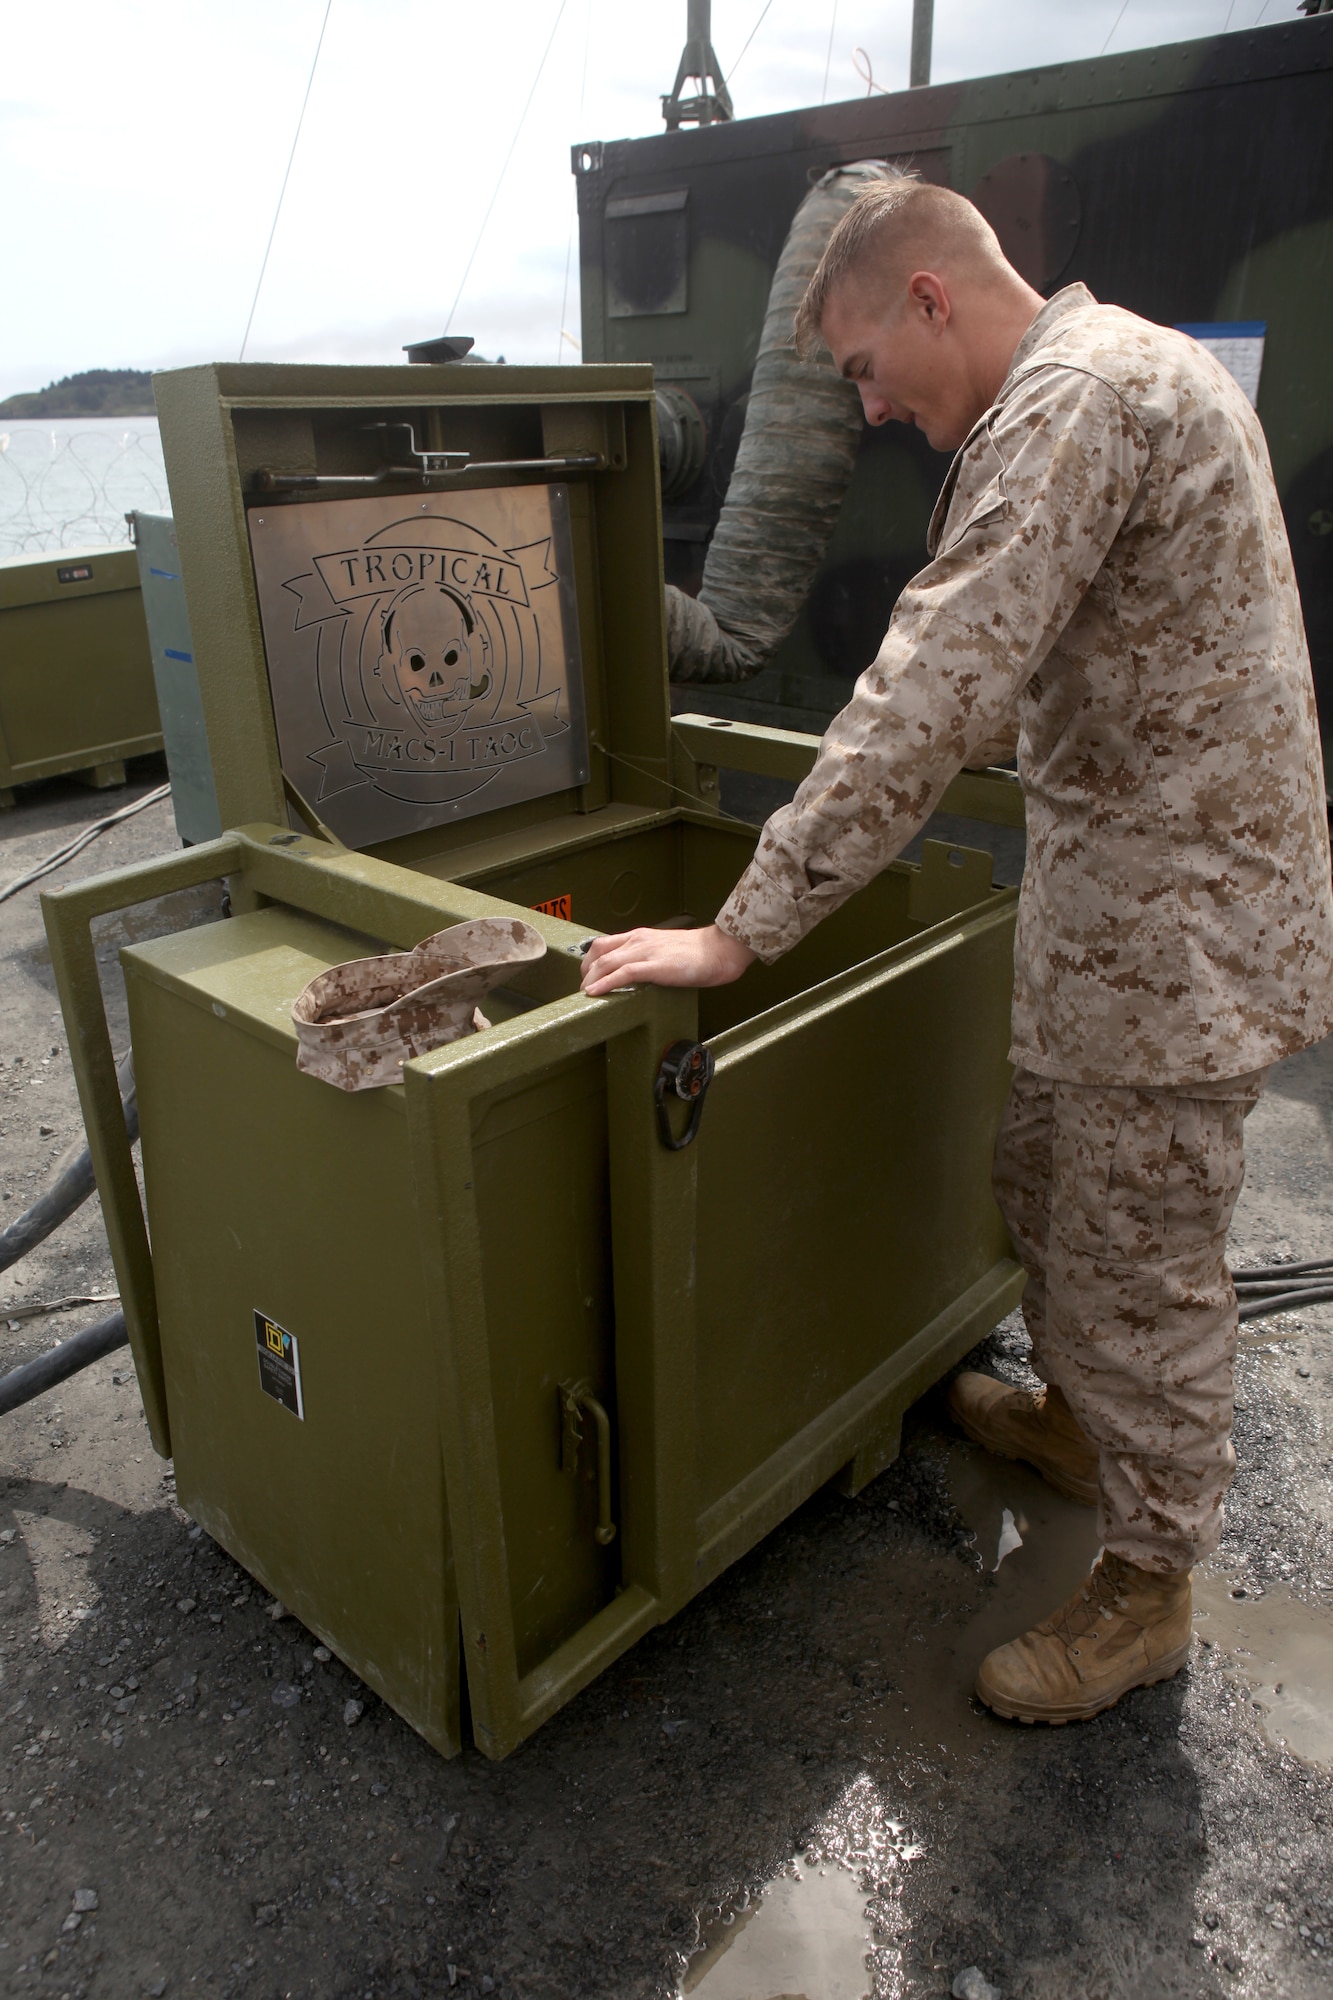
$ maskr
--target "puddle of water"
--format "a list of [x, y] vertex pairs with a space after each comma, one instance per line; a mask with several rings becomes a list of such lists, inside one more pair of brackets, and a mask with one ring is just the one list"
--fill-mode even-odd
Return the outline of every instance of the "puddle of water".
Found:
[[983, 1609], [967, 1628], [967, 1638], [977, 1646], [977, 1663], [989, 1648], [1015, 1637], [1058, 1607], [1086, 1576], [1098, 1551], [1096, 1509], [1063, 1499], [1029, 1468], [960, 1442], [950, 1453], [948, 1476], [955, 1505], [977, 1537], [979, 1551], [995, 1580]]
[[692, 1961], [681, 1992], [701, 2000], [868, 2000], [872, 1982], [864, 1961], [870, 1945], [870, 1925], [863, 1912], [866, 1900], [855, 1874], [833, 1866], [826, 1871], [809, 1870], [777, 1878], [750, 1909], [737, 1915], [733, 1924], [712, 1933], [706, 1950]]
[[987, 1652], [1023, 1633], [1062, 1605], [1089, 1572], [1098, 1548], [1095, 1509], [1060, 1498], [1033, 1472], [961, 1440], [950, 1451], [947, 1474], [956, 1506], [975, 1536], [985, 1579], [983, 1590], [951, 1556], [930, 1560], [920, 1572], [915, 1607], [904, 1630], [900, 1603], [887, 1623], [871, 1598], [856, 1626], [865, 1657], [888, 1663], [897, 1689], [885, 1702], [876, 1730], [902, 1738], [921, 1738], [960, 1750], [986, 1739], [996, 1724], [975, 1708], [972, 1699], [978, 1669]]
[[1326, 1771], [1333, 1770], [1333, 1614], [1300, 1601], [1283, 1588], [1268, 1589], [1262, 1598], [1233, 1599], [1231, 1580], [1221, 1573], [1196, 1575], [1194, 1587], [1196, 1630], [1201, 1638], [1211, 1639], [1227, 1657], [1238, 1679], [1250, 1688], [1258, 1705], [1263, 1729], [1271, 1742], [1284, 1742], [1289, 1751]]
[[1023, 1546], [1023, 1536], [1016, 1523], [1011, 1508], [1004, 1507], [1002, 1514], [996, 1557], [992, 1570], [997, 1571], [1007, 1556]]

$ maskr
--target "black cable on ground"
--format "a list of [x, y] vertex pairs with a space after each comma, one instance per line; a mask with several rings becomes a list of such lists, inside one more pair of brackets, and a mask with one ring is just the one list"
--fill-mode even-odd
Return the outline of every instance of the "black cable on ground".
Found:
[[1232, 1273], [1239, 1306], [1239, 1319], [1243, 1322], [1333, 1301], [1333, 1258], [1323, 1258], [1236, 1269]]
[[1327, 1285], [1299, 1288], [1269, 1296], [1250, 1298], [1240, 1295], [1239, 1318], [1242, 1322], [1279, 1313], [1296, 1311], [1303, 1308], [1333, 1301], [1333, 1282]]
[[75, 1334], [41, 1356], [0, 1377], [0, 1415], [6, 1414], [109, 1354], [128, 1344], [128, 1334], [123, 1312], [118, 1311]]
[[1333, 1258], [1326, 1257], [1303, 1262], [1296, 1262], [1260, 1267], [1250, 1267], [1232, 1271], [1233, 1278], [1238, 1288], [1251, 1283], [1302, 1277], [1318, 1274], [1329, 1277], [1333, 1282]]
[[[9, 1267], [47, 1237], [94, 1192], [95, 1179], [89, 1148], [76, 1142], [58, 1160], [54, 1180], [16, 1220], [0, 1232], [0, 1273]], [[138, 1135], [138, 1110], [131, 1055], [126, 1053], [117, 1069], [127, 1130], [132, 1144]]]
[[37, 862], [0, 889], [0, 903], [73, 858], [104, 832], [130, 817], [170, 796], [170, 784], [156, 788], [140, 798], [84, 828], [70, 840]]

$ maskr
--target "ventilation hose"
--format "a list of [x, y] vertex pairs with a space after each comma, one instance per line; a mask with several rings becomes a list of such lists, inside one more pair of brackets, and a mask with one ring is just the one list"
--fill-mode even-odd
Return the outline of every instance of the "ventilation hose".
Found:
[[[76, 1142], [58, 1159], [54, 1180], [25, 1212], [0, 1233], [0, 1273], [11, 1266], [47, 1237], [93, 1193], [96, 1184], [89, 1148]], [[117, 1067], [126, 1126], [131, 1143], [138, 1137], [138, 1112], [131, 1053], [127, 1052]]]
[[869, 160], [832, 169], [810, 190], [796, 213], [774, 275], [756, 361], [741, 444], [723, 508], [708, 553], [697, 600], [669, 585], [666, 591], [670, 678], [680, 682], [734, 682], [748, 679], [764, 668], [794, 624], [824, 557], [852, 474], [863, 426], [859, 394], [822, 360], [804, 363], [795, 356], [793, 318], [836, 223], [869, 181], [895, 178], [895, 168]]

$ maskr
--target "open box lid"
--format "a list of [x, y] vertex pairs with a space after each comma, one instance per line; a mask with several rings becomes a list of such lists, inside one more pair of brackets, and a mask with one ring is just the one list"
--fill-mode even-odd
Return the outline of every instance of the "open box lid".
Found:
[[531, 368], [460, 364], [387, 367], [217, 365], [158, 374], [154, 384], [222, 825], [288, 819], [284, 779], [344, 844], [412, 864], [508, 835], [614, 807], [653, 814], [673, 804], [653, 372], [644, 365]]

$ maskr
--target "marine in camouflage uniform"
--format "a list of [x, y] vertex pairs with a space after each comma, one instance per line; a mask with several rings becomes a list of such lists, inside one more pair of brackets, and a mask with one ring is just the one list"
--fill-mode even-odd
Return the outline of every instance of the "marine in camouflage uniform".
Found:
[[[1181, 1576], [1217, 1546], [1230, 1474], [1237, 1313], [1224, 1242], [1243, 1174], [1242, 1127], [1270, 1065], [1333, 1028], [1333, 900], [1324, 790], [1311, 676], [1287, 538], [1259, 421], [1237, 384], [1196, 342], [1097, 301], [1073, 284], [1036, 312], [996, 398], [959, 449], [929, 528], [930, 563], [901, 595], [884, 642], [791, 804], [774, 815], [717, 926], [767, 961], [776, 958], [899, 854], [926, 821], [953, 775], [1016, 748], [1029, 838], [1017, 923], [1011, 1060], [1016, 1071], [996, 1150], [994, 1189], [1028, 1278], [1023, 1307], [1048, 1395], [1025, 1404], [993, 1383], [954, 1400], [973, 1436], [1038, 1463], [1067, 1491], [1098, 1500], [1107, 1563], [1083, 1593], [1084, 1614], [1036, 1628], [1075, 1679], [1096, 1678], [1099, 1638], [1130, 1574], [1161, 1578], [1162, 1601], [1178, 1624]], [[1048, 1721], [1092, 1711], [1048, 1681], [1030, 1635], [1009, 1648], [1009, 1682], [978, 1690], [1004, 1713]]]

